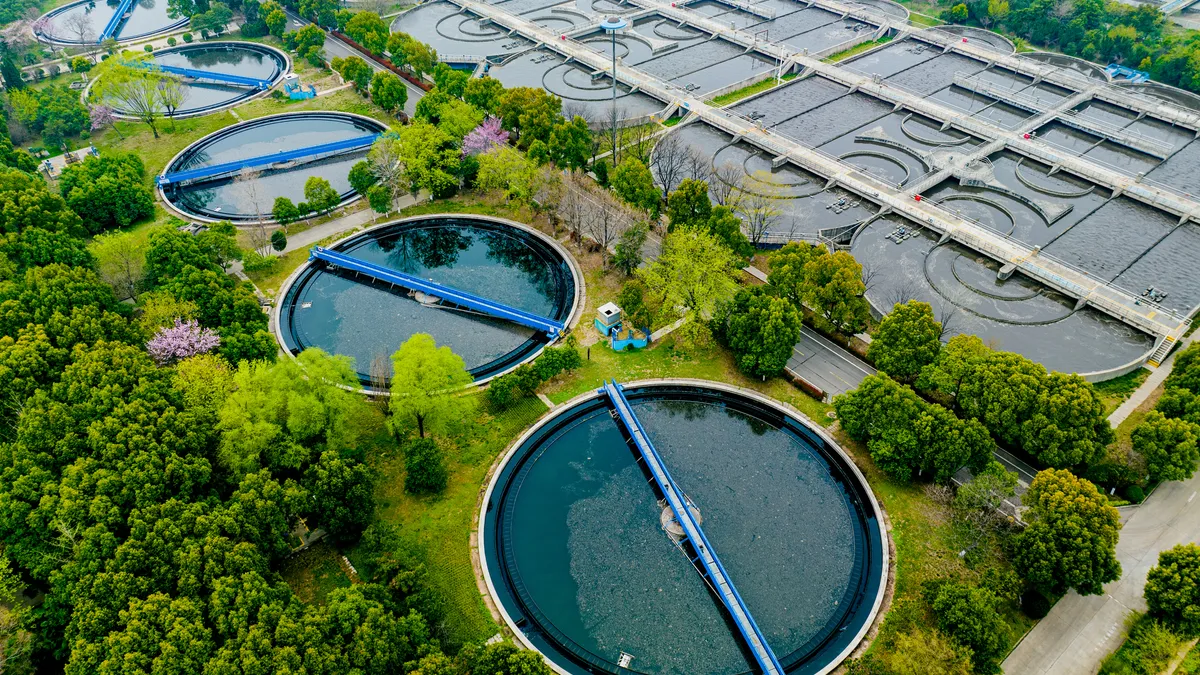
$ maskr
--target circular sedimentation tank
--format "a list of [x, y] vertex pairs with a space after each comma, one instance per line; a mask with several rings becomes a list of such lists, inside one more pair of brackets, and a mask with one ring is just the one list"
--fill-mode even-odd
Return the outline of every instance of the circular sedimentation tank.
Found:
[[[55, 44], [70, 45], [93, 44], [98, 43], [101, 34], [122, 5], [115, 0], [109, 1], [81, 0], [50, 11], [35, 23], [35, 33], [40, 40]], [[142, 0], [132, 4], [128, 18], [118, 25], [114, 36], [120, 43], [156, 36], [182, 27], [188, 23], [188, 16], [174, 17], [170, 15], [168, 3], [163, 0]]]
[[[312, 347], [353, 358], [363, 387], [383, 391], [391, 374], [390, 356], [413, 334], [426, 333], [461, 356], [477, 383], [487, 380], [537, 356], [550, 339], [538, 331], [469, 311], [427, 304], [406, 290], [328, 267], [323, 261], [312, 261], [295, 272], [281, 290], [275, 329], [283, 348], [293, 355]], [[582, 278], [569, 254], [556, 241], [525, 225], [501, 219], [481, 216], [434, 215], [415, 217], [373, 227], [330, 246], [332, 250], [570, 325], [576, 316], [582, 295]]]
[[[172, 66], [222, 74], [235, 75], [263, 80], [273, 86], [289, 71], [289, 59], [284, 53], [270, 46], [248, 42], [206, 42], [167, 48], [153, 53], [151, 63], [162, 66]], [[183, 104], [176, 109], [173, 117], [184, 118], [220, 110], [264, 94], [269, 91], [214, 81], [196, 80], [184, 77], [183, 82], [185, 97]], [[132, 118], [132, 113], [117, 109], [116, 114]]]
[[[560, 406], [517, 440], [501, 460], [480, 506], [480, 559], [488, 590], [510, 628], [530, 647], [538, 649], [563, 673], [735, 674], [759, 671], [723, 606], [686, 554], [637, 455], [613, 417], [607, 396], [593, 391]], [[626, 384], [626, 397], [694, 513], [699, 515], [707, 539], [779, 661], [790, 674], [815, 675], [832, 671], [861, 640], [882, 603], [888, 564], [886, 536], [876, 502], [859, 471], [823, 429], [758, 393], [691, 379]]]
[[[276, 197], [287, 197], [297, 204], [305, 200], [304, 187], [309, 176], [324, 177], [341, 196], [343, 203], [358, 198], [357, 193], [350, 187], [348, 175], [351, 166], [365, 156], [369, 145], [355, 150], [318, 159], [306, 158], [255, 167], [252, 179], [235, 172], [183, 183], [172, 183], [160, 188], [163, 197], [169, 205], [189, 218], [212, 221], [254, 222], [269, 218]], [[163, 174], [207, 167], [381, 133], [387, 129], [383, 123], [363, 116], [340, 112], [299, 112], [268, 116], [232, 125], [202, 138], [186, 148], [168, 163]]]

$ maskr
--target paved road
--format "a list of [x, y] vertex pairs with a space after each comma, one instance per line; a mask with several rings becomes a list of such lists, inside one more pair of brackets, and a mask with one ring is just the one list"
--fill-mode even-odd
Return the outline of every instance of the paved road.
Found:
[[1123, 570], [1123, 578], [1106, 586], [1104, 596], [1081, 597], [1073, 591], [1057, 603], [1047, 617], [1043, 619], [1003, 663], [1004, 671], [1011, 675], [1093, 675], [1104, 657], [1119, 646], [1123, 638], [1123, 623], [1129, 611], [1145, 609], [1142, 593], [1148, 570], [1156, 564], [1158, 553], [1177, 544], [1200, 540], [1200, 501], [1194, 501], [1200, 488], [1200, 473], [1188, 481], [1162, 484], [1140, 507], [1122, 510], [1124, 525], [1116, 551]]
[[793, 353], [786, 366], [788, 370], [824, 391], [830, 398], [857, 388], [866, 377], [875, 373], [875, 369], [807, 327], [802, 327], [801, 340], [793, 349]]

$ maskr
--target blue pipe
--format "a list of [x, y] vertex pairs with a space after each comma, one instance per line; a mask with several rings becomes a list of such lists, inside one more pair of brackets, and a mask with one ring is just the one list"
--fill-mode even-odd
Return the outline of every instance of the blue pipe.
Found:
[[516, 323], [545, 333], [553, 339], [566, 327], [562, 322], [546, 318], [437, 283], [371, 263], [318, 246], [311, 249], [310, 260], [316, 259], [393, 284], [434, 296], [452, 304]]
[[330, 153], [341, 152], [370, 146], [380, 134], [369, 135], [265, 155], [188, 170], [164, 173], [156, 178], [156, 185], [164, 186], [190, 180], [209, 178], [239, 171], [245, 168], [253, 168], [296, 159]]

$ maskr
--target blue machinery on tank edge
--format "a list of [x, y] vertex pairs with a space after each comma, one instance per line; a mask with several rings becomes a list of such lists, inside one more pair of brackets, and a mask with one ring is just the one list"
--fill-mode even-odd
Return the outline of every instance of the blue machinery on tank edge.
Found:
[[143, 67], [149, 70], [159, 71], [191, 78], [198, 80], [207, 80], [220, 83], [251, 87], [264, 91], [270, 87], [272, 81], [225, 73], [144, 62]]
[[622, 386], [614, 381], [607, 381], [598, 392], [606, 395], [614, 407], [615, 417], [628, 433], [658, 488], [663, 495], [696, 554], [692, 561], [707, 579], [729, 613], [764, 675], [784, 675], [784, 670], [750, 613], [691, 511], [683, 494], [674, 481], [626, 398]]
[[431, 281], [358, 259], [354, 257], [317, 246], [310, 249], [310, 260], [317, 259], [332, 265], [415, 291], [434, 296], [448, 303], [515, 323], [546, 333], [551, 338], [555, 337], [566, 327], [562, 322], [546, 318]]
[[186, 181], [210, 178], [238, 172], [246, 168], [254, 168], [304, 158], [338, 154], [370, 146], [380, 134], [370, 134], [365, 136], [358, 137], [286, 151], [182, 171], [166, 172], [156, 178], [156, 185], [163, 186], [180, 183]]
[[120, 24], [128, 13], [132, 11], [134, 0], [121, 0], [117, 9], [104, 28], [97, 39], [97, 43], [102, 43], [107, 39], [115, 36]]

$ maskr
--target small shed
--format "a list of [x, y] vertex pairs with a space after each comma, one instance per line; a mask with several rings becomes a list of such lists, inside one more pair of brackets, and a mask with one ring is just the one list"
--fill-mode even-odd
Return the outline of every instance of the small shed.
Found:
[[595, 323], [597, 329], [603, 334], [607, 336], [615, 329], [619, 329], [622, 313], [620, 308], [613, 303], [609, 302], [598, 308]]

